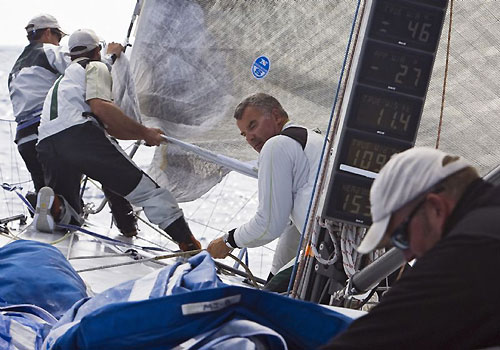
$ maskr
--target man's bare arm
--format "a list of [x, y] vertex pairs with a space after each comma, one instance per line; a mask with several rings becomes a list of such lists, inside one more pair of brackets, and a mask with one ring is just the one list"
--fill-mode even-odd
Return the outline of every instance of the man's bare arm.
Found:
[[160, 129], [154, 128], [148, 128], [129, 117], [117, 106], [113, 103], [102, 99], [95, 98], [87, 101], [91, 108], [92, 113], [96, 115], [105, 126], [108, 133], [116, 138], [126, 140], [144, 140], [149, 145], [156, 146], [160, 144], [165, 140], [162, 137], [163, 133]]

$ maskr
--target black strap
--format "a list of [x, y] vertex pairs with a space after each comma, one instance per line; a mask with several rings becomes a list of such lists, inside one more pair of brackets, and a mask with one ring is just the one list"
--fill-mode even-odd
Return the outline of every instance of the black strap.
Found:
[[80, 64], [83, 68], [87, 68], [86, 67], [90, 62], [90, 58], [86, 58], [86, 59], [81, 60], [76, 63]]
[[236, 244], [235, 242], [234, 235], [236, 229], [229, 230], [227, 240], [230, 245], [234, 248], [239, 248]]
[[307, 129], [302, 127], [293, 127], [293, 126], [285, 129], [279, 134], [286, 136], [287, 136], [293, 139], [298, 142], [301, 146], [304, 151], [307, 141]]

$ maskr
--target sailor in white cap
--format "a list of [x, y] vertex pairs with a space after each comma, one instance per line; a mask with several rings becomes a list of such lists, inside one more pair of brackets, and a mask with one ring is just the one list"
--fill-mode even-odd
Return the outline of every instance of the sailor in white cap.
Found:
[[[38, 139], [38, 128], [44, 100], [49, 90], [60, 75], [64, 73], [71, 61], [66, 48], [59, 47], [60, 39], [66, 35], [61, 28], [56, 18], [49, 14], [40, 14], [29, 20], [25, 28], [29, 42], [15, 64], [9, 76], [9, 90], [15, 117], [18, 125], [15, 139], [20, 153], [31, 175], [37, 193], [44, 185], [44, 177], [42, 168], [37, 156], [35, 145]], [[104, 187], [103, 190], [109, 203], [116, 225], [125, 236], [132, 236], [137, 234], [136, 219], [133, 215], [133, 210], [129, 202]], [[106, 63], [111, 67], [113, 55], [119, 54], [123, 48], [120, 44], [110, 43], [107, 48], [109, 54], [111, 55]], [[36, 195], [28, 192], [27, 197], [34, 207], [36, 202]]]
[[138, 207], [143, 207], [145, 214], [151, 222], [157, 224], [178, 243], [182, 250], [200, 249], [201, 245], [193, 236], [175, 199], [168, 190], [159, 186], [131, 161], [110, 135], [120, 139], [130, 139], [143, 140], [150, 145], [158, 145], [163, 142], [163, 132], [159, 129], [146, 127], [126, 115], [112, 100], [112, 77], [107, 67], [101, 60], [101, 49], [99, 39], [93, 30], [81, 28], [70, 35], [68, 45], [72, 62], [66, 70], [65, 75], [57, 80], [47, 95], [43, 108], [37, 148], [39, 158], [43, 166], [47, 187], [42, 188], [38, 194], [37, 211], [34, 219], [37, 229], [44, 231], [51, 231], [55, 223], [78, 223], [79, 217], [74, 215], [74, 210], [80, 206], [79, 191], [81, 175], [85, 174], [98, 181], [113, 192], [125, 198]]
[[408, 259], [417, 259], [413, 267], [402, 276], [383, 297], [381, 302], [366, 315], [354, 321], [348, 329], [332, 340], [324, 349], [470, 349], [497, 348], [500, 344], [500, 306], [495, 297], [500, 294], [500, 278], [495, 269], [500, 265], [500, 189], [479, 178], [478, 171], [462, 158], [432, 148], [413, 148], [392, 157], [379, 173], [371, 189], [370, 198], [373, 223], [357, 250], [366, 253], [376, 248], [394, 246], [402, 250]]

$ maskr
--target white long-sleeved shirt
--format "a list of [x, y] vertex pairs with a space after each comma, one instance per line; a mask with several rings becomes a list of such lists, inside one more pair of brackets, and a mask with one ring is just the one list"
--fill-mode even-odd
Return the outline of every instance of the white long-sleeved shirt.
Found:
[[24, 50], [16, 62], [9, 75], [8, 87], [15, 117], [17, 122], [20, 123], [27, 121], [40, 115], [46, 95], [49, 90], [55, 81], [65, 70], [70, 63], [70, 58], [66, 54], [65, 49], [52, 44], [31, 42]]
[[[258, 182], [259, 204], [256, 214], [251, 220], [237, 229], [234, 234], [235, 243], [240, 247], [257, 247], [268, 243], [279, 237], [284, 231], [291, 218], [300, 233], [302, 232], [304, 223], [306, 219], [308, 206], [311, 198], [315, 177], [319, 162], [324, 138], [308, 129], [306, 146], [304, 150], [298, 142], [290, 137], [283, 135], [277, 135], [269, 139], [264, 145], [259, 156], [259, 167]], [[283, 129], [296, 125], [288, 122]]]

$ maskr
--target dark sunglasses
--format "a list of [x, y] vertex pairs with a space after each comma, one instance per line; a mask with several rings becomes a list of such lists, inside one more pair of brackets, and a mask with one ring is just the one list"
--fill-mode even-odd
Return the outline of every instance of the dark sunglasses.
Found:
[[[405, 220], [396, 228], [391, 236], [391, 241], [394, 246], [399, 249], [404, 250], [409, 249], [409, 234], [408, 229], [412, 219], [422, 205], [426, 202], [427, 198], [425, 197], [411, 212]], [[442, 184], [438, 184], [427, 193], [440, 193], [445, 189]]]
[[425, 197], [411, 212], [403, 222], [396, 228], [391, 236], [391, 241], [394, 246], [398, 249], [405, 250], [409, 248], [409, 234], [408, 229], [411, 222], [414, 216], [424, 203], [425, 203], [426, 199]]
[[50, 28], [51, 33], [57, 36], [59, 41], [61, 40], [64, 35], [59, 29], [55, 28]]

